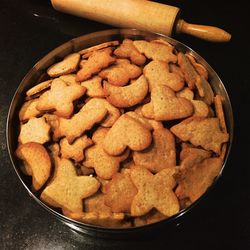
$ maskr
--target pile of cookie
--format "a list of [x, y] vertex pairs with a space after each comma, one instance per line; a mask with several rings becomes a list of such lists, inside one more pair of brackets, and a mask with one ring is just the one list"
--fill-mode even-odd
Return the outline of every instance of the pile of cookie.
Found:
[[32, 190], [42, 201], [68, 217], [84, 223], [113, 228], [134, 227], [152, 223], [171, 217], [197, 200], [213, 182], [214, 178], [220, 173], [223, 163], [229, 138], [223, 112], [222, 99], [221, 95], [215, 95], [208, 81], [209, 77], [206, 68], [195, 60], [191, 55], [182, 53], [164, 40], [135, 40], [125, 39], [121, 41], [111, 41], [91, 47], [69, 55], [47, 69], [47, 79], [37, 84], [26, 92], [26, 98], [19, 112], [20, 128], [16, 153], [17, 157], [22, 160], [22, 172], [32, 177]]

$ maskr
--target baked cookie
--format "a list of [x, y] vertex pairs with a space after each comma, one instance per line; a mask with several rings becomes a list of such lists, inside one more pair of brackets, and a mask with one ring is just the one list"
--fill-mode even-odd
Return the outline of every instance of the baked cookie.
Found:
[[72, 115], [74, 108], [73, 101], [78, 99], [82, 96], [83, 96], [86, 91], [86, 88], [82, 86], [75, 84], [67, 85], [65, 81], [58, 79], [54, 79], [51, 85], [51, 89], [40, 96], [36, 107], [39, 111], [46, 111], [55, 110], [55, 114], [61, 117], [68, 118]]
[[102, 85], [102, 78], [98, 76], [95, 76], [91, 78], [82, 82], [81, 81], [81, 86], [85, 87], [87, 89], [86, 94], [87, 95], [90, 97], [105, 97], [105, 94]]
[[29, 142], [18, 146], [16, 153], [17, 157], [24, 161], [24, 165], [27, 174], [32, 176], [32, 186], [36, 192], [38, 190], [45, 184], [49, 177], [51, 172], [51, 161], [49, 155], [44, 146], [38, 143], [34, 142]]
[[131, 204], [134, 198], [134, 197], [137, 193], [137, 189], [133, 183], [131, 179], [129, 174], [125, 173], [116, 173], [112, 179], [106, 186], [105, 200], [105, 204], [110, 207], [113, 212], [119, 212], [130, 213], [131, 209]]
[[140, 216], [144, 215], [150, 211], [151, 209], [156, 208], [159, 212], [168, 217], [173, 215], [179, 212], [179, 203], [177, 198], [173, 190], [175, 186], [175, 181], [173, 177], [173, 170], [168, 168], [162, 170], [155, 175], [146, 169], [141, 167], [135, 167], [131, 169], [131, 177], [132, 181], [138, 190], [138, 192], [135, 196], [132, 202], [131, 207], [131, 216]]
[[123, 86], [127, 84], [131, 79], [134, 79], [138, 77], [142, 74], [142, 72], [141, 68], [135, 65], [130, 63], [129, 60], [125, 59], [117, 59], [115, 64], [114, 64], [107, 68], [103, 70], [99, 73], [99, 76], [106, 80], [111, 84], [117, 86]]
[[97, 123], [101, 122], [106, 115], [108, 110], [104, 107], [100, 107], [99, 109], [93, 108], [92, 102], [94, 102], [91, 100], [85, 104], [77, 114], [73, 115], [70, 119], [60, 118], [58, 120], [56, 124], [54, 125], [57, 125], [54, 130], [53, 137], [54, 140], [57, 140], [62, 137], [65, 136], [70, 144], [78, 137], [79, 137], [86, 131], [90, 129]]
[[111, 48], [106, 48], [104, 49], [95, 51], [91, 54], [86, 62], [82, 68], [78, 71], [76, 76], [76, 80], [81, 82], [82, 81], [89, 79], [92, 75], [99, 72], [104, 68], [108, 67], [111, 64], [115, 62], [115, 58], [111, 56], [112, 50]]
[[106, 153], [103, 148], [103, 142], [109, 130], [110, 129], [104, 128], [100, 128], [93, 134], [92, 139], [95, 144], [91, 147], [88, 148], [85, 152], [85, 160], [83, 161], [83, 165], [89, 168], [94, 168], [97, 175], [99, 177], [103, 179], [111, 179], [114, 174], [119, 171], [120, 162], [124, 160], [128, 157], [129, 153], [129, 150], [127, 150], [121, 155], [116, 156], [112, 156]]
[[84, 158], [84, 151], [93, 144], [93, 141], [85, 135], [81, 137], [80, 137], [73, 142], [75, 143], [69, 144], [66, 138], [64, 138], [60, 141], [61, 155], [64, 158], [68, 159], [72, 159], [78, 162], [82, 161]]
[[112, 104], [117, 107], [122, 108], [130, 107], [135, 105], [141, 102], [146, 96], [148, 92], [148, 84], [146, 79], [142, 74], [142, 76], [135, 80], [130, 83], [129, 85], [121, 87], [119, 86], [115, 86], [105, 81], [103, 86], [106, 97], [107, 100]]
[[166, 86], [160, 85], [155, 87], [154, 87], [151, 92], [151, 102], [147, 104], [144, 105], [141, 111], [144, 116], [148, 118], [157, 120], [158, 121], [162, 121], [173, 120], [187, 117], [192, 115], [193, 113], [193, 106], [191, 102], [185, 98], [179, 97], [177, 97], [172, 89]]
[[127, 147], [134, 151], [138, 151], [142, 150], [146, 148], [150, 145], [152, 138], [150, 130], [142, 124], [136, 120], [129, 116], [124, 113], [115, 123], [106, 135], [103, 143], [103, 147], [106, 152], [111, 155], [119, 155], [124, 152]]
[[29, 142], [36, 142], [42, 144], [43, 144], [49, 141], [50, 139], [50, 134], [49, 136], [50, 128], [50, 127], [46, 122], [44, 117], [39, 117], [41, 118], [32, 118], [26, 123], [21, 125], [20, 132], [18, 139], [18, 141], [22, 144]]
[[177, 61], [177, 57], [173, 52], [174, 47], [168, 43], [166, 42], [159, 42], [159, 40], [155, 41], [150, 41], [150, 42], [143, 40], [137, 40], [133, 42], [134, 45], [139, 52], [143, 54], [149, 59], [161, 61], [168, 63], [171, 62], [175, 63]]
[[196, 117], [192, 117], [184, 120], [170, 129], [172, 133], [173, 133], [179, 138], [183, 141], [190, 141], [193, 145], [197, 146], [201, 146], [207, 150], [211, 150], [219, 155], [221, 151], [221, 144], [228, 141], [229, 137], [229, 133], [224, 133], [220, 130], [218, 118], [206, 118]]
[[144, 67], [143, 72], [149, 84], [149, 89], [152, 90], [155, 86], [162, 85], [170, 87], [172, 90], [176, 91], [180, 91], [184, 86], [184, 78], [180, 76], [180, 74], [174, 72], [170, 72], [169, 65], [166, 63], [162, 61], [153, 60], [148, 64]]
[[56, 77], [74, 72], [75, 72], [78, 66], [78, 64], [80, 60], [80, 54], [78, 53], [72, 53], [64, 58], [62, 61], [55, 64], [48, 68], [47, 73], [50, 77]]
[[168, 129], [164, 128], [159, 128], [161, 129], [155, 129], [152, 134], [153, 139], [151, 144], [150, 147], [145, 149], [145, 150], [137, 152], [133, 152], [133, 159], [136, 165], [141, 166], [151, 171], [152, 173], [156, 173], [160, 171], [165, 168], [175, 168], [176, 164], [176, 154], [175, 139], [173, 135]]
[[73, 164], [70, 160], [56, 157], [55, 162], [55, 172], [52, 180], [43, 191], [40, 196], [41, 200], [50, 205], [54, 207], [58, 207], [64, 210], [69, 211], [73, 213], [81, 213], [83, 210], [82, 200], [96, 193], [100, 186], [100, 184], [94, 177], [88, 176], [77, 176], [75, 168]]
[[134, 45], [132, 40], [128, 39], [124, 39], [122, 43], [114, 52], [115, 55], [121, 58], [128, 58], [132, 61], [131, 62], [137, 65], [143, 65], [146, 61], [146, 57], [139, 52]]

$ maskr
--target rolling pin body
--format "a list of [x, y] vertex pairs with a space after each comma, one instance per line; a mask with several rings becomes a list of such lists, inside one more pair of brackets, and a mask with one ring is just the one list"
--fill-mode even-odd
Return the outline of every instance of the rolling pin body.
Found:
[[171, 36], [175, 20], [177, 15], [179, 11], [179, 8], [171, 6], [150, 1], [136, 0], [116, 1], [118, 0], [51, 0], [53, 7], [58, 11], [93, 20], [112, 25], [120, 27], [133, 28], [159, 33]]
[[226, 42], [231, 39], [231, 35], [225, 31], [219, 28], [210, 26], [191, 24], [188, 23], [183, 20], [178, 20], [180, 9], [176, 7], [151, 1], [141, 0], [124, 0], [120, 1], [116, 0], [51, 0], [53, 7], [58, 11], [93, 20], [119, 27], [132, 28], [163, 34], [168, 36], [172, 36], [173, 31], [177, 33], [183, 33], [195, 36], [208, 41], [217, 42]]

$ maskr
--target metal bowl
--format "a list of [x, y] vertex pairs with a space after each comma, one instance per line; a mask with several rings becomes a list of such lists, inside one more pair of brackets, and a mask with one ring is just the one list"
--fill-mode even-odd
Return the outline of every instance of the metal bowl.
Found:
[[[104, 237], [110, 237], [138, 235], [137, 233], [155, 230], [155, 229], [177, 221], [181, 217], [196, 205], [211, 189], [215, 184], [221, 175], [225, 166], [232, 145], [233, 133], [233, 113], [229, 97], [222, 82], [216, 73], [204, 59], [190, 48], [183, 44], [173, 39], [166, 36], [130, 29], [113, 29], [84, 35], [73, 39], [56, 48], [35, 64], [22, 80], [12, 100], [9, 110], [7, 122], [7, 142], [10, 158], [17, 175], [22, 184], [26, 189], [29, 195], [40, 205], [62, 222], [66, 224], [71, 228], [79, 232]], [[208, 190], [195, 202], [190, 206], [182, 210], [177, 214], [167, 219], [148, 225], [132, 228], [118, 228], [120, 229], [105, 228], [79, 222], [68, 218], [48, 206], [40, 200], [38, 194], [34, 194], [31, 190], [31, 178], [24, 175], [20, 170], [20, 162], [15, 155], [15, 151], [17, 147], [17, 140], [19, 131], [16, 129], [19, 125], [18, 115], [20, 108], [24, 101], [26, 91], [37, 83], [45, 73], [48, 67], [61, 59], [68, 54], [103, 42], [114, 40], [122, 40], [125, 38], [130, 38], [134, 40], [142, 39], [149, 40], [162, 38], [174, 46], [178, 51], [187, 52], [191, 55], [209, 71], [209, 80], [215, 93], [222, 95], [225, 114], [225, 117], [230, 138], [227, 151], [222, 169]]]

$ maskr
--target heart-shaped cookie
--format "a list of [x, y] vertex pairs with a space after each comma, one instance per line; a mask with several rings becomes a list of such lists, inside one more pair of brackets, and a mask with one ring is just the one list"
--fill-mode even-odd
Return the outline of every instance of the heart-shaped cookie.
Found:
[[138, 151], [142, 150], [146, 148], [150, 145], [152, 138], [150, 130], [137, 120], [125, 114], [124, 114], [116, 121], [105, 137], [103, 147], [106, 152], [111, 155], [118, 155], [122, 153], [128, 147], [133, 150]]
[[134, 152], [133, 155], [133, 159], [136, 165], [141, 166], [149, 170], [154, 173], [156, 173], [165, 168], [171, 168], [175, 167], [176, 163], [176, 159], [175, 140], [173, 135], [168, 129], [164, 128], [155, 129], [153, 132], [153, 141], [150, 146], [150, 147], [140, 152]]
[[175, 72], [170, 72], [170, 70], [168, 64], [162, 61], [153, 60], [148, 64], [144, 67], [143, 72], [145, 76], [149, 83], [149, 89], [152, 90], [155, 86], [162, 85], [170, 87], [173, 91], [178, 91], [182, 89], [184, 85], [184, 78], [180, 76], [181, 75]]
[[189, 116], [192, 115], [193, 111], [193, 106], [191, 102], [185, 98], [177, 97], [176, 96], [174, 91], [170, 88], [166, 86], [160, 85], [154, 87], [151, 92], [151, 102], [147, 104], [144, 105], [142, 109], [142, 113], [145, 117], [150, 118], [152, 118], [159, 121], [164, 120], [170, 120], [184, 118]]

